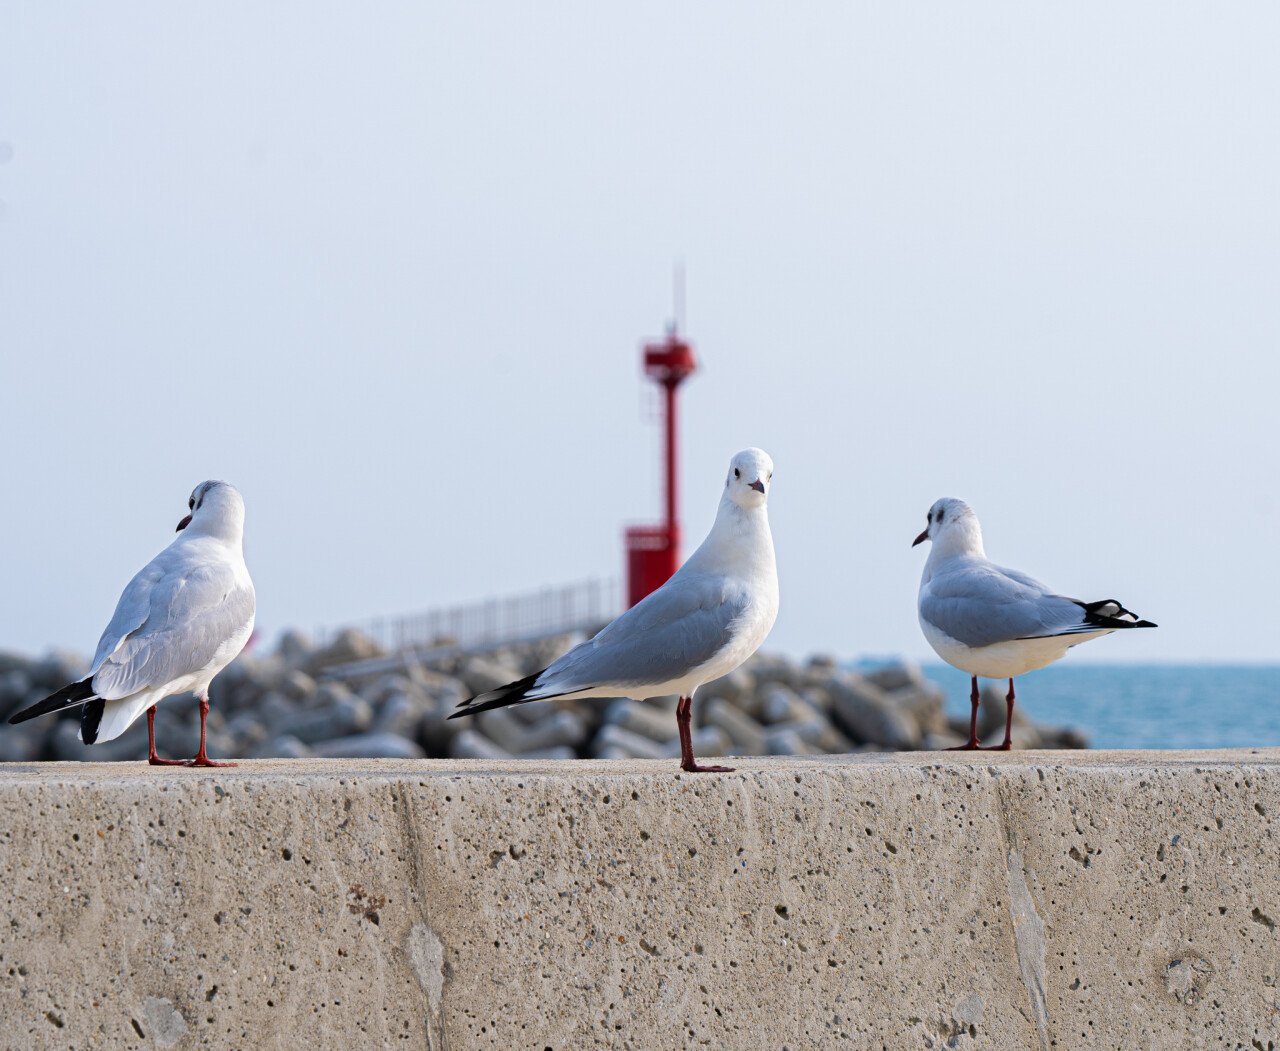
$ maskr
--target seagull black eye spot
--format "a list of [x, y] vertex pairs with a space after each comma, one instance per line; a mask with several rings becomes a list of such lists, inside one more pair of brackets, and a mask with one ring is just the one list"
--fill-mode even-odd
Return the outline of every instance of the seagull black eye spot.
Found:
[[734, 470], [734, 478], [741, 478], [740, 469], [736, 468]]
[[944, 511], [940, 509], [937, 514], [937, 522], [940, 523], [943, 521]]
[[190, 497], [188, 503], [189, 509], [194, 511], [195, 503], [194, 497]]

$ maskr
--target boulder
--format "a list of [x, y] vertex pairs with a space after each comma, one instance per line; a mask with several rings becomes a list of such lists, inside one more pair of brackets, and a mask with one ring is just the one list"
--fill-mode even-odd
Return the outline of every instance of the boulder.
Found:
[[311, 744], [363, 732], [368, 728], [372, 721], [372, 709], [368, 702], [358, 697], [339, 697], [330, 704], [324, 706], [297, 710], [297, 714], [283, 726], [277, 726], [273, 729], [291, 734], [304, 743]]
[[398, 734], [382, 732], [378, 733], [364, 733], [316, 743], [312, 746], [312, 753], [319, 757], [365, 759], [381, 758], [414, 759], [424, 758], [425, 753], [418, 744]]
[[741, 667], [724, 676], [703, 685], [698, 692], [700, 697], [720, 697], [734, 704], [743, 705], [750, 703], [757, 691], [755, 677], [746, 668]]
[[5, 719], [25, 705], [29, 695], [35, 693], [31, 677], [24, 669], [14, 668], [0, 673], [0, 719]]
[[267, 728], [263, 720], [255, 713], [248, 711], [240, 711], [231, 716], [226, 722], [225, 733], [234, 742], [236, 751], [241, 754], [247, 754], [256, 746], [267, 738]]
[[428, 705], [426, 701], [404, 692], [396, 692], [384, 697], [377, 706], [368, 731], [373, 734], [388, 733], [412, 737], [416, 737], [417, 728]]
[[525, 728], [520, 741], [519, 754], [527, 755], [533, 752], [567, 747], [572, 750], [586, 740], [588, 732], [583, 720], [578, 714], [570, 710], [557, 710], [538, 722]]
[[483, 735], [472, 729], [465, 729], [455, 735], [450, 745], [450, 755], [454, 758], [491, 760], [508, 759], [515, 758], [512, 754], [503, 750]]
[[511, 711], [502, 708], [485, 711], [471, 718], [473, 727], [508, 753], [513, 753], [521, 749], [528, 732], [528, 727], [516, 718]]
[[295, 702], [308, 701], [317, 691], [318, 687], [315, 679], [299, 668], [295, 668], [286, 672], [276, 684], [276, 690], [290, 701]]
[[804, 700], [793, 689], [777, 684], [770, 684], [762, 689], [762, 702], [760, 706], [760, 718], [763, 723], [772, 724], [813, 717], [819, 714], [815, 708]]
[[907, 713], [913, 718], [924, 734], [946, 732], [947, 720], [944, 710], [944, 697], [942, 689], [931, 683], [924, 683], [917, 685], [908, 685], [892, 689], [888, 694], [889, 703], [898, 709]]
[[0, 762], [28, 762], [40, 759], [43, 752], [48, 731], [47, 727], [38, 724], [38, 720], [14, 726], [5, 726], [0, 735]]
[[88, 662], [83, 656], [67, 651], [51, 650], [30, 666], [29, 673], [34, 684], [38, 687], [45, 687], [47, 692], [52, 692], [83, 677], [89, 668]]
[[1085, 733], [1073, 727], [1042, 727], [1037, 727], [1041, 736], [1041, 742], [1040, 747], [1050, 749], [1084, 749], [1089, 747], [1089, 739]]
[[665, 742], [678, 736], [678, 729], [674, 717], [659, 710], [654, 706], [626, 698], [620, 698], [608, 704], [604, 717], [604, 723], [622, 728], [630, 732], [642, 735], [652, 741]]
[[523, 677], [518, 667], [482, 657], [476, 656], [468, 659], [461, 668], [460, 677], [470, 697], [477, 695], [506, 685]]
[[920, 727], [907, 713], [893, 706], [885, 692], [854, 673], [847, 672], [832, 679], [829, 689], [832, 703], [832, 713], [837, 724], [855, 743], [867, 743], [895, 750], [911, 750], [918, 747], [922, 736]]
[[315, 646], [311, 639], [301, 631], [295, 629], [291, 629], [284, 632], [280, 637], [276, 651], [279, 657], [287, 664], [292, 667], [301, 667], [310, 661], [315, 652]]
[[261, 742], [244, 755], [247, 758], [257, 759], [262, 758], [304, 758], [312, 755], [312, 751], [302, 742], [292, 735], [283, 734]]
[[780, 756], [821, 754], [821, 750], [805, 741], [786, 724], [769, 727], [766, 737], [766, 754]]
[[306, 669], [311, 672], [334, 666], [386, 656], [386, 651], [365, 634], [353, 628], [343, 630], [324, 648], [312, 654]]
[[[79, 720], [65, 717], [57, 721], [48, 739], [48, 746], [55, 759], [66, 761], [95, 762], [145, 759], [147, 752], [145, 720], [138, 721], [116, 739], [88, 746], [78, 740]], [[190, 754], [195, 754], [194, 741]]]
[[890, 692], [910, 687], [920, 687], [928, 685], [928, 681], [919, 665], [909, 661], [902, 660], [890, 662], [865, 673], [863, 678], [882, 689]]
[[665, 753], [662, 746], [651, 738], [632, 731], [614, 723], [607, 722], [600, 729], [590, 746], [590, 753], [597, 758], [614, 757], [620, 756], [632, 758], [662, 758]]
[[27, 657], [10, 651], [0, 650], [0, 674], [15, 670], [20, 670], [30, 674], [34, 661]]
[[779, 683], [793, 689], [798, 689], [805, 685], [803, 670], [788, 658], [780, 656], [757, 653], [743, 666], [753, 675], [758, 687], [768, 683]]
[[734, 752], [741, 755], [765, 755], [765, 735], [760, 725], [752, 718], [725, 700], [717, 697], [703, 706], [703, 722], [705, 726], [718, 728], [727, 734]]
[[520, 752], [515, 758], [532, 760], [555, 761], [573, 760], [577, 758], [577, 753], [573, 748], [566, 746], [559, 746]]

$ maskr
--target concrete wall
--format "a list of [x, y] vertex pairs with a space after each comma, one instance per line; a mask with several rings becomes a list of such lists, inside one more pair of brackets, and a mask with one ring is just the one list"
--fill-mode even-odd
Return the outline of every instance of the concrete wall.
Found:
[[874, 754], [826, 759], [744, 761], [732, 776], [677, 776], [674, 762], [485, 765], [441, 762], [264, 761], [212, 773], [111, 765], [10, 766], [0, 771], [0, 868], [6, 895], [0, 930], [0, 1043], [31, 1048], [670, 1048], [1280, 1048], [1280, 750], [1189, 753]]

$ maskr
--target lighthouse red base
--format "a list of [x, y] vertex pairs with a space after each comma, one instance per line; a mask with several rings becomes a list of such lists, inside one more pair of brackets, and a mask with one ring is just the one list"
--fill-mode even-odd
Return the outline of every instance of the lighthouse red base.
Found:
[[632, 606], [666, 582], [678, 568], [678, 541], [665, 526], [633, 526], [626, 530], [625, 538], [627, 553], [628, 606]]

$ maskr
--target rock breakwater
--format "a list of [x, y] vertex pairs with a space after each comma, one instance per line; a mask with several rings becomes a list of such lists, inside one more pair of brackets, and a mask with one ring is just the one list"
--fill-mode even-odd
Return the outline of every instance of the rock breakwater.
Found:
[[[537, 702], [452, 721], [446, 718], [466, 697], [539, 670], [578, 639], [567, 635], [469, 651], [444, 644], [423, 652], [386, 653], [361, 633], [349, 629], [321, 647], [295, 632], [285, 634], [272, 653], [246, 652], [213, 682], [209, 753], [224, 757], [465, 758], [673, 758], [679, 756], [673, 697], [641, 703], [629, 699]], [[962, 742], [968, 722], [946, 716], [942, 691], [913, 663], [895, 662], [861, 674], [824, 655], [801, 661], [760, 653], [740, 669], [701, 688], [694, 705], [695, 752], [702, 757], [745, 755], [809, 755], [876, 750], [942, 749]], [[77, 739], [78, 713], [0, 728], [0, 761], [141, 759], [146, 755], [145, 719], [116, 740], [86, 748]], [[38, 659], [0, 652], [0, 720], [86, 672], [87, 662], [75, 655], [54, 652]], [[160, 754], [181, 757], [193, 753], [199, 733], [194, 700], [177, 696], [162, 703], [156, 722]], [[1019, 710], [1014, 725], [1015, 748], [1087, 746], [1079, 731], [1035, 725]], [[1001, 738], [1004, 698], [994, 684], [983, 695], [980, 729], [984, 740]]]

